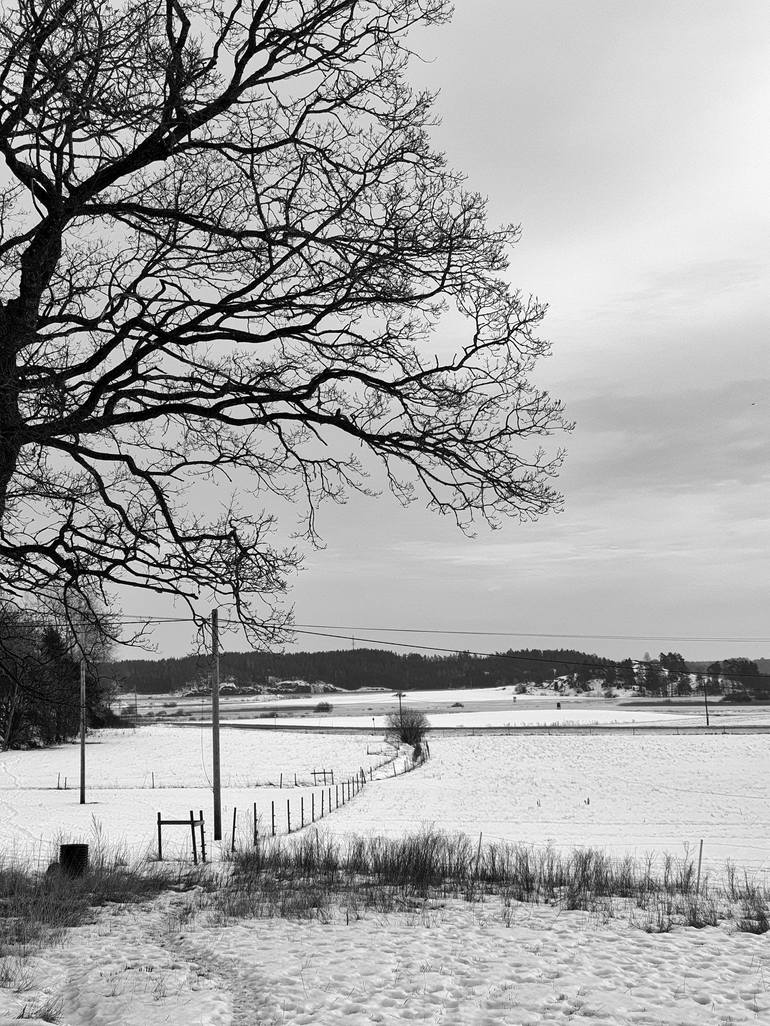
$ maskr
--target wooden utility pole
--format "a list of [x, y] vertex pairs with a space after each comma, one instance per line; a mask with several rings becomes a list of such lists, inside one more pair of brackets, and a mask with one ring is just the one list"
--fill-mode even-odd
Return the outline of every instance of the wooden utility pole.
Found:
[[85, 658], [81, 653], [80, 666], [80, 805], [85, 804], [85, 774], [86, 770], [85, 747], [86, 725], [86, 662]]
[[705, 706], [705, 710], [706, 726], [709, 727], [709, 719], [708, 696], [708, 680], [707, 675], [704, 674], [703, 680], [704, 700]]
[[221, 808], [220, 747], [219, 714], [219, 654], [218, 631], [218, 609], [214, 608], [211, 615], [213, 668], [212, 673], [212, 735], [213, 781], [214, 825], [214, 840], [222, 840]]

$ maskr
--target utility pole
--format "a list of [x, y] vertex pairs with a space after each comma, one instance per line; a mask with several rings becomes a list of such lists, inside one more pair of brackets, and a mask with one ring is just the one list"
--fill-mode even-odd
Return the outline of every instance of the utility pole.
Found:
[[80, 667], [80, 805], [86, 804], [85, 793], [85, 778], [86, 768], [85, 747], [86, 725], [86, 660], [81, 650]]
[[708, 696], [708, 677], [704, 674], [703, 680], [704, 698], [705, 710], [706, 722], [706, 726], [709, 727], [709, 719]]
[[218, 608], [213, 608], [211, 615], [213, 667], [212, 674], [212, 740], [213, 774], [214, 830], [214, 840], [222, 840], [221, 810], [220, 747], [219, 724], [219, 654], [218, 631]]

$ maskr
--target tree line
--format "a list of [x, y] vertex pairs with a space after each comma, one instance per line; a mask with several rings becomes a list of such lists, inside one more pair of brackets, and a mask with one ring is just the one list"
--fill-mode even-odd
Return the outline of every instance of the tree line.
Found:
[[[237, 684], [263, 686], [273, 681], [298, 679], [309, 683], [322, 681], [348, 690], [364, 686], [406, 690], [472, 688], [551, 681], [568, 673], [586, 681], [611, 666], [610, 660], [575, 650], [512, 650], [488, 656], [478, 656], [465, 652], [436, 655], [394, 652], [371, 648], [357, 648], [348, 650], [285, 653], [247, 652], [223, 653], [220, 658], [220, 679], [232, 678]], [[130, 660], [113, 663], [109, 668], [121, 690], [143, 693], [163, 693], [179, 690], [206, 677], [210, 671], [210, 659], [205, 656], [190, 655], [176, 659], [148, 660]]]
[[[513, 650], [481, 656], [466, 652], [433, 655], [394, 652], [370, 647], [356, 649], [286, 653], [252, 652], [224, 652], [220, 658], [220, 680], [230, 679], [240, 687], [262, 687], [283, 681], [322, 682], [343, 688], [380, 687], [396, 690], [446, 689], [554, 683], [558, 687], [574, 687], [578, 690], [589, 690], [589, 682], [599, 681], [606, 691], [638, 689], [643, 694], [664, 697], [684, 696], [707, 689], [712, 694], [741, 694], [761, 698], [770, 693], [770, 676], [760, 673], [756, 663], [739, 657], [707, 664], [688, 663], [680, 653], [661, 653], [657, 659], [617, 661], [573, 649], [540, 650], [536, 649]], [[142, 693], [168, 693], [206, 684], [211, 670], [211, 659], [204, 654], [157, 660], [125, 660], [103, 667], [121, 691]]]
[[[80, 651], [59, 625], [44, 620], [34, 621], [12, 608], [0, 608], [0, 743], [3, 749], [50, 745], [70, 740], [78, 734], [80, 726]], [[107, 677], [99, 673], [95, 659], [86, 663], [86, 724], [90, 727], [108, 726], [117, 721], [110, 710], [111, 689]]]

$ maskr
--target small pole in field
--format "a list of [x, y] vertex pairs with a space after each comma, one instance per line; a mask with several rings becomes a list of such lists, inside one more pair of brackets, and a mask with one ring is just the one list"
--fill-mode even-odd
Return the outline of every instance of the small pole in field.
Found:
[[152, 789], [156, 788], [155, 787], [155, 784], [154, 771], [152, 773]]
[[295, 787], [298, 786], [297, 781], [297, 775], [295, 771], [294, 776], [294, 785]]
[[275, 837], [275, 805], [274, 801], [271, 801], [271, 832], [273, 837]]
[[339, 809], [339, 785], [335, 785], [335, 808]]
[[328, 792], [328, 812], [331, 813], [331, 787], [329, 787]]
[[202, 860], [205, 864], [206, 860], [205, 835], [203, 810], [199, 810], [200, 825], [201, 833], [201, 852]]
[[57, 776], [57, 789], [60, 789], [60, 773], [58, 773]]
[[254, 842], [255, 847], [257, 846], [258, 842], [257, 810], [257, 805], [255, 801], [253, 804], [253, 820]]
[[280, 780], [279, 787], [282, 788], [283, 773], [281, 772], [280, 776]]
[[290, 801], [291, 800], [287, 799], [287, 832], [291, 834], [291, 827], [290, 806]]
[[232, 836], [231, 845], [231, 851], [234, 852], [235, 851], [236, 827], [236, 819], [237, 809], [238, 808], [234, 807], [233, 812]]
[[313, 791], [311, 794], [311, 822], [315, 822], [315, 795]]
[[158, 844], [158, 860], [162, 862], [162, 825], [161, 814], [159, 811], [157, 814], [157, 822]]
[[300, 800], [301, 808], [301, 828], [304, 828], [304, 797], [302, 796]]
[[323, 788], [321, 791], [321, 808], [320, 817], [323, 818], [324, 816], [324, 809], [325, 791]]
[[697, 872], [696, 895], [699, 895], [700, 882], [701, 876], [701, 867], [702, 859], [703, 843], [703, 839], [701, 839], [699, 849], [698, 868]]
[[709, 727], [708, 691], [707, 677], [708, 676], [704, 675], [703, 680], [704, 698], [705, 710], [706, 726]]

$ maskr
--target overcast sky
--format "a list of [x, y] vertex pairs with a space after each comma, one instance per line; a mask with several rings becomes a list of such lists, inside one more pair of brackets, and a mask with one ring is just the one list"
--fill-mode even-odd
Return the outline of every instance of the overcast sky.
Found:
[[[341, 625], [346, 638], [383, 638], [482, 651], [513, 647], [578, 647], [614, 657], [676, 649], [690, 658], [770, 654], [768, 595], [770, 580], [770, 358], [768, 354], [770, 109], [770, 12], [766, 0], [647, 0], [643, 4], [565, 0], [458, 0], [454, 22], [414, 40], [426, 61], [415, 64], [413, 80], [440, 91], [435, 143], [489, 200], [490, 221], [520, 223], [523, 238], [511, 256], [510, 281], [550, 303], [543, 331], [554, 347], [535, 379], [562, 399], [576, 425], [560, 482], [565, 512], [524, 526], [514, 522], [471, 539], [417, 505], [404, 512], [388, 495], [325, 510], [318, 521], [328, 547], [309, 556], [292, 592], [297, 624]], [[368, 626], [511, 632], [526, 636], [505, 638], [374, 634]], [[155, 635], [162, 655], [184, 654], [191, 636], [181, 631]], [[304, 635], [297, 647], [344, 647], [353, 644]], [[452, 348], [459, 340], [446, 336], [437, 345]]]

